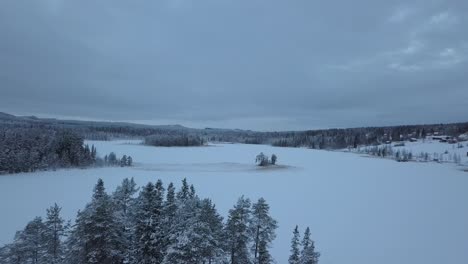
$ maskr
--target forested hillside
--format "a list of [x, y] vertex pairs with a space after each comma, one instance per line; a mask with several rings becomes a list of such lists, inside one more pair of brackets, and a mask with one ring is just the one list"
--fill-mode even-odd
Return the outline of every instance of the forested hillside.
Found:
[[436, 133], [451, 136], [457, 136], [468, 131], [468, 123], [413, 125], [378, 127], [371, 127], [298, 131], [270, 132], [259, 132], [248, 130], [207, 128], [203, 129], [197, 129], [189, 128], [178, 125], [156, 126], [115, 122], [99, 122], [45, 119], [33, 117], [18, 117], [2, 113], [0, 117], [0, 127], [44, 127], [56, 129], [71, 129], [86, 139], [101, 140], [109, 140], [115, 138], [132, 138], [147, 139], [147, 144], [160, 146], [167, 145], [198, 145], [204, 142], [229, 142], [253, 144], [268, 144], [276, 146], [299, 147], [307, 147], [317, 149], [338, 149], [342, 148], [374, 145], [389, 141], [409, 140], [411, 138], [423, 138], [427, 135]]

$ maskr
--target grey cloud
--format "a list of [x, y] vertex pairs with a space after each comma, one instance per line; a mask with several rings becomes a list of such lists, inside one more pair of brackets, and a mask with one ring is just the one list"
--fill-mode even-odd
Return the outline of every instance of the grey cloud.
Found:
[[[275, 0], [235, 1], [227, 0], [97, 1], [65, 1], [61, 0], [31, 1], [0, 1], [0, 111], [24, 114], [54, 115], [109, 120], [143, 120], [148, 123], [170, 122], [202, 127], [207, 126], [234, 127], [267, 130], [460, 121], [464, 119], [463, 106], [468, 103], [466, 70], [468, 57], [468, 38], [464, 32], [467, 25], [468, 4], [463, 1], [375, 1], [369, 0], [347, 1], [293, 1]], [[448, 96], [440, 97], [441, 90]]]

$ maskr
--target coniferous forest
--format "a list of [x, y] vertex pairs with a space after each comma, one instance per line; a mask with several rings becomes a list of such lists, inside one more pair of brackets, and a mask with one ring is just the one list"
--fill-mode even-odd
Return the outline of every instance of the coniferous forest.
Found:
[[53, 168], [84, 167], [89, 166], [95, 163], [97, 158], [96, 148], [93, 146], [84, 145], [84, 139], [78, 134], [70, 130], [43, 128], [0, 127], [0, 174], [3, 172], [7, 173], [30, 172], [38, 170], [43, 170]]
[[208, 128], [202, 129], [189, 128], [177, 125], [173, 126], [156, 126], [125, 123], [80, 121], [49, 119], [43, 119], [35, 117], [21, 117], [0, 113], [0, 127], [5, 129], [10, 128], [45, 128], [55, 130], [61, 130], [66, 129], [71, 130], [85, 139], [96, 140], [105, 140], [129, 138], [143, 139], [145, 144], [156, 146], [198, 146], [203, 145], [207, 142], [231, 142], [251, 144], [264, 144], [282, 147], [304, 147], [316, 149], [341, 149], [341, 148], [377, 145], [389, 141], [404, 141], [413, 138], [423, 139], [430, 134], [437, 133], [450, 136], [457, 136], [468, 131], [468, 123], [431, 124], [421, 125], [408, 125], [377, 127], [368, 127], [337, 129], [326, 129], [299, 131], [261, 132], [248, 130]]
[[102, 158], [98, 156], [97, 149], [92, 145], [84, 144], [84, 138], [80, 134], [68, 129], [56, 128], [34, 127], [27, 128], [16, 126], [0, 126], [0, 174], [28, 172], [32, 172], [42, 170], [53, 170], [61, 168], [84, 168], [92, 166], [118, 166], [125, 167], [133, 165], [133, 158], [128, 155], [124, 155], [118, 158], [113, 151]]
[[[275, 263], [270, 253], [270, 249], [276, 236], [277, 222], [271, 215], [268, 203], [262, 198], [255, 202], [242, 196], [229, 211], [227, 219], [222, 218], [212, 200], [198, 196], [193, 185], [189, 185], [186, 179], [182, 180], [181, 188], [177, 191], [172, 183], [166, 186], [159, 180], [138, 189], [133, 179], [123, 180], [113, 193], [107, 193], [103, 182], [100, 178], [94, 188], [91, 200], [77, 215], [73, 223], [62, 218], [60, 207], [56, 204], [47, 209], [45, 218], [37, 217], [30, 221], [23, 230], [17, 232], [12, 243], [0, 248], [0, 264], [47, 264], [51, 263], [82, 264], [98, 263], [103, 264], [133, 263], [202, 264], [216, 263], [245, 264], [264, 264]], [[311, 238], [310, 229], [306, 229], [301, 242], [297, 225], [293, 233], [289, 263], [294, 264], [317, 264], [320, 255], [315, 249], [314, 242]]]

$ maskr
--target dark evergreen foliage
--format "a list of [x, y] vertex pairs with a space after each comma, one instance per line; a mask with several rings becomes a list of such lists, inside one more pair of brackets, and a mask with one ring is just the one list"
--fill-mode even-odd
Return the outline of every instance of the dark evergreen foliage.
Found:
[[146, 145], [157, 146], [167, 147], [178, 146], [201, 146], [205, 144], [205, 142], [202, 137], [187, 135], [182, 135], [184, 134], [180, 135], [153, 135], [146, 137], [145, 138], [144, 142]]
[[300, 248], [299, 250], [300, 244], [300, 235], [297, 224], [293, 232], [293, 237], [291, 241], [291, 254], [288, 260], [288, 263], [291, 264], [300, 264]]
[[[74, 225], [70, 227], [60, 216], [61, 207], [55, 205], [47, 210], [47, 217], [44, 222], [39, 216], [29, 223], [24, 230], [17, 232], [13, 243], [0, 248], [0, 264], [20, 264], [24, 263], [45, 264], [89, 264], [93, 263], [112, 264], [151, 264], [155, 263], [170, 264], [245, 264], [254, 263], [262, 264], [275, 263], [269, 252], [269, 248], [276, 235], [277, 222], [269, 215], [269, 206], [263, 198], [252, 205], [249, 199], [241, 197], [230, 212], [225, 223], [210, 199], [200, 199], [192, 186], [184, 178], [180, 189], [176, 192], [173, 183], [169, 184], [166, 191], [161, 180], [154, 183], [149, 183], [139, 192], [133, 179], [124, 179], [112, 195], [106, 193], [103, 180], [99, 180], [95, 186], [91, 200], [82, 211], [78, 212]], [[315, 253], [313, 242], [306, 233], [304, 239], [301, 259], [308, 260], [308, 256], [314, 256], [317, 261], [319, 256]]]
[[0, 128], [0, 173], [4, 172], [8, 173], [31, 172], [37, 170], [43, 170], [51, 168], [82, 167], [89, 166], [95, 163], [96, 159], [96, 150], [93, 145], [91, 148], [83, 143], [83, 138], [77, 134], [68, 130], [54, 130], [42, 128]]

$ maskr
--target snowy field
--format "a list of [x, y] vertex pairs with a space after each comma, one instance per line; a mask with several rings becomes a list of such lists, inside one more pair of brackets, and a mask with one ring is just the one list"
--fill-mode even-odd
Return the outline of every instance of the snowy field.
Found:
[[[466, 264], [468, 257], [468, 173], [445, 164], [409, 162], [399, 163], [392, 160], [364, 158], [353, 153], [335, 152], [293, 148], [277, 148], [261, 145], [222, 144], [204, 147], [174, 148], [160, 148], [144, 146], [126, 141], [88, 142], [95, 145], [102, 156], [114, 150], [118, 156], [125, 154], [133, 156], [135, 166], [130, 168], [117, 168], [79, 169], [0, 176], [0, 244], [12, 241], [15, 231], [23, 228], [26, 223], [37, 215], [44, 216], [46, 208], [56, 202], [63, 207], [63, 215], [69, 219], [74, 218], [77, 210], [82, 208], [91, 198], [92, 189], [98, 178], [103, 178], [108, 191], [113, 191], [124, 177], [134, 177], [139, 186], [161, 178], [166, 185], [172, 181], [178, 186], [184, 177], [194, 184], [200, 197], [211, 197], [224, 217], [240, 195], [245, 195], [253, 200], [264, 197], [271, 206], [271, 213], [279, 222], [278, 236], [271, 251], [279, 264], [287, 263], [293, 227], [298, 224], [302, 233], [306, 226], [310, 226], [317, 248], [322, 254], [320, 264], [358, 263], [363, 264], [438, 264], [442, 263]], [[267, 154], [275, 153], [278, 157], [278, 163], [286, 166], [279, 169], [259, 169], [254, 166], [255, 156], [262, 151]]]
[[431, 158], [437, 157], [441, 162], [454, 163], [454, 154], [458, 155], [461, 159], [461, 165], [468, 165], [468, 158], [467, 154], [468, 150], [468, 142], [462, 142], [454, 144], [450, 144], [436, 140], [427, 140], [421, 141], [414, 142], [405, 142], [405, 146], [399, 147], [395, 147], [394, 150], [402, 150], [411, 151], [416, 158], [423, 153], [428, 153]]

